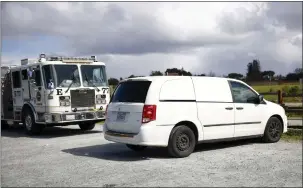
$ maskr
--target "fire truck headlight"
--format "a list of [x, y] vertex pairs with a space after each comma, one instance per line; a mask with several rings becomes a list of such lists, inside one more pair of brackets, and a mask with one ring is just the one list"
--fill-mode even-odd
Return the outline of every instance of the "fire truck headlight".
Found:
[[102, 97], [102, 95], [96, 95], [97, 100], [98, 99], [101, 99]]
[[64, 106], [65, 104], [65, 102], [64, 101], [60, 101], [60, 106]]
[[70, 100], [70, 96], [60, 96], [59, 99], [62, 100]]
[[70, 106], [70, 102], [65, 102], [66, 107], [67, 106]]

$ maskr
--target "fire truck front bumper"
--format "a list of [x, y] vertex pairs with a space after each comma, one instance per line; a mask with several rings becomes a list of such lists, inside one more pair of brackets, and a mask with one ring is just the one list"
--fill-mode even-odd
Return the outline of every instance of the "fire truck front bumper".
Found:
[[98, 121], [105, 120], [105, 111], [80, 111], [82, 112], [63, 113], [45, 113], [44, 115], [45, 123], [49, 124], [58, 123], [69, 123], [74, 122], [93, 121]]

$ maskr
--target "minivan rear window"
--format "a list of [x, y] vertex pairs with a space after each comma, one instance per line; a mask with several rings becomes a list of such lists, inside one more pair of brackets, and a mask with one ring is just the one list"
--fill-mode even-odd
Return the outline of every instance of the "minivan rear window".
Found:
[[118, 85], [111, 99], [111, 102], [124, 102], [141, 103], [145, 103], [147, 93], [151, 83], [151, 81], [125, 81], [127, 82], [122, 82], [122, 83]]

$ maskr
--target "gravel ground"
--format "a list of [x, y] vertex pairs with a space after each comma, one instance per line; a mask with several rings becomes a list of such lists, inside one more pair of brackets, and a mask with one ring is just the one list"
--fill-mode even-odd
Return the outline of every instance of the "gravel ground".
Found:
[[195, 152], [187, 158], [179, 159], [168, 158], [165, 148], [150, 148], [141, 153], [132, 152], [122, 144], [111, 143], [105, 140], [98, 124], [93, 131], [82, 133], [76, 125], [63, 128], [56, 127], [46, 129], [42, 136], [29, 138], [18, 128], [2, 131], [1, 146], [2, 151], [1, 170], [1, 185], [13, 187], [20, 186], [50, 186], [55, 187], [68, 186], [72, 187], [89, 186], [107, 187], [134, 186], [173, 186], [177, 187], [190, 186], [284, 186], [302, 187], [302, 143], [288, 143], [283, 141], [273, 144], [263, 144], [255, 140], [250, 140], [222, 143], [198, 145]]

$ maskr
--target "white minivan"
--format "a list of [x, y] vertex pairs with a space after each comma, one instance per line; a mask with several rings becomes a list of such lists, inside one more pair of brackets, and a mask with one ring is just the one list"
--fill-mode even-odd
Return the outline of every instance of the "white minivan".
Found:
[[241, 81], [227, 78], [209, 77], [181, 76], [155, 76], [151, 77], [141, 77], [128, 79], [121, 81], [115, 90], [107, 107], [106, 116], [106, 120], [103, 128], [104, 134], [104, 138], [109, 141], [120, 143], [124, 143], [131, 149], [137, 151], [145, 149], [148, 146], [167, 147], [170, 155], [174, 157], [187, 157], [193, 152], [197, 143], [215, 141], [230, 140], [253, 137], [262, 137], [264, 142], [272, 143], [280, 140], [281, 135], [287, 131], [287, 117], [283, 108], [279, 105], [266, 100], [247, 84]]

